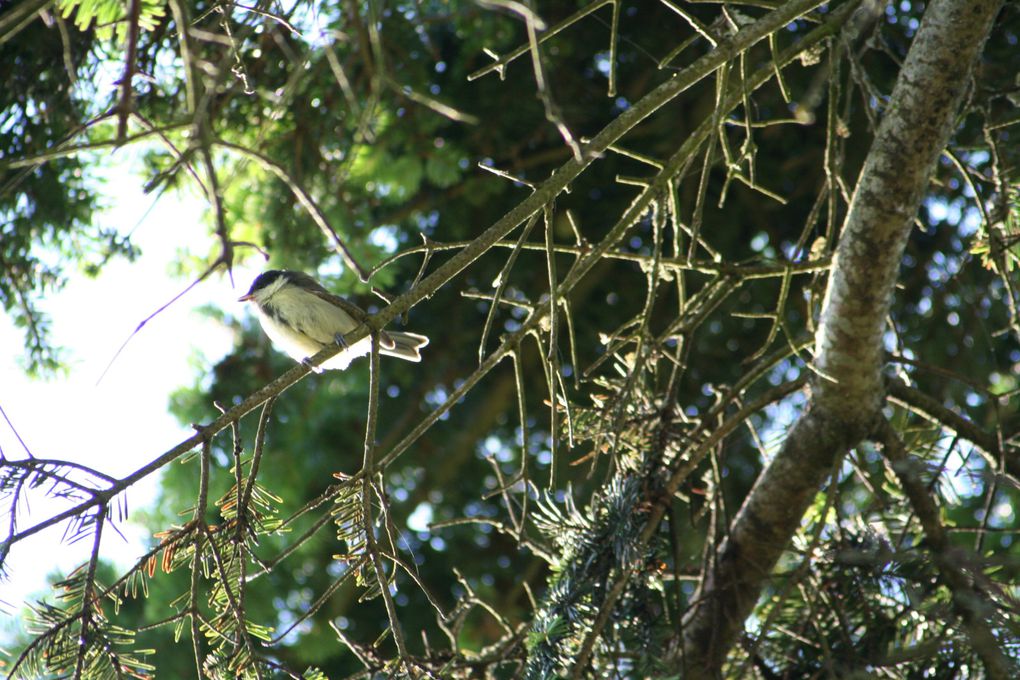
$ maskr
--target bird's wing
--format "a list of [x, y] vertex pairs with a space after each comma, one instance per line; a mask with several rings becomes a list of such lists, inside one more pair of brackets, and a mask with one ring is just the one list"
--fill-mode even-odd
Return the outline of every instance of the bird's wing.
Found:
[[[361, 308], [345, 299], [328, 291], [312, 277], [300, 272], [294, 272], [293, 276], [312, 294], [344, 311], [360, 324], [365, 322], [367, 315]], [[390, 349], [395, 346], [395, 342], [387, 332], [383, 330], [380, 334], [380, 346], [385, 349]]]
[[345, 312], [358, 322], [362, 323], [368, 315], [356, 305], [337, 295], [331, 293], [325, 290], [321, 288], [309, 290], [315, 296], [339, 308]]

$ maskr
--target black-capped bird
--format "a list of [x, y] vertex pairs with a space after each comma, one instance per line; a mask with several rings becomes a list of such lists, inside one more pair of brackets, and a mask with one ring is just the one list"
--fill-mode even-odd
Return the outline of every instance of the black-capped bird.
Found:
[[[307, 359], [331, 344], [344, 344], [343, 336], [362, 324], [367, 315], [359, 307], [328, 291], [312, 277], [301, 272], [286, 270], [269, 270], [259, 275], [254, 281], [249, 291], [239, 300], [253, 302], [263, 328], [276, 347], [301, 363], [307, 363]], [[420, 349], [430, 342], [424, 335], [395, 331], [381, 331], [379, 342], [379, 353], [415, 362], [421, 361]], [[345, 370], [355, 358], [371, 353], [371, 336], [366, 336], [322, 364], [319, 368]]]

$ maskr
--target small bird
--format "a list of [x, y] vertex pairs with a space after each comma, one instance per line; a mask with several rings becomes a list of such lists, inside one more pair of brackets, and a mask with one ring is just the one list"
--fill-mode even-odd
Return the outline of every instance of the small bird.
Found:
[[[301, 272], [285, 270], [269, 270], [257, 276], [247, 293], [238, 300], [254, 302], [263, 329], [275, 345], [297, 361], [307, 364], [308, 358], [334, 343], [344, 345], [345, 349], [316, 368], [345, 370], [352, 360], [371, 353], [371, 337], [367, 336], [348, 347], [342, 337], [361, 325], [367, 316], [359, 307], [328, 291], [313, 278]], [[379, 353], [415, 362], [421, 361], [420, 349], [430, 342], [426, 336], [407, 332], [381, 331], [379, 342]]]

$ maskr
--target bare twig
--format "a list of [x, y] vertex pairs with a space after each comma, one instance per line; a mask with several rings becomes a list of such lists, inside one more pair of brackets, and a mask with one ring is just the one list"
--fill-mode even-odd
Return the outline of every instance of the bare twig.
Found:
[[225, 254], [221, 253], [221, 255], [184, 289], [141, 321], [117, 350], [100, 375], [96, 382], [97, 386], [101, 382], [109, 370], [130, 341], [139, 333], [146, 324], [168, 308], [198, 285], [222, 265], [226, 264], [230, 266], [225, 258]]
[[[0, 412], [14, 436], [22, 447], [29, 458], [34, 458], [34, 457], [31, 451], [20, 435], [1, 405], [0, 407]], [[0, 450], [0, 461], [7, 463], [9, 458]]]
[[380, 550], [376, 541], [372, 502], [374, 496], [372, 481], [375, 475], [376, 427], [378, 413], [379, 375], [379, 334], [373, 334], [370, 358], [370, 378], [368, 412], [365, 430], [364, 459], [362, 470], [361, 489], [362, 515], [363, 523], [362, 530], [365, 536], [365, 548], [375, 572], [387, 613], [390, 629], [397, 647], [401, 665], [405, 668], [410, 675], [414, 675], [402, 628], [390, 590], [390, 584], [385, 571]]
[[312, 196], [307, 192], [287, 170], [264, 154], [248, 147], [221, 139], [214, 142], [218, 146], [234, 151], [251, 158], [286, 184], [293, 194], [307, 211], [317, 226], [332, 243], [334, 248], [343, 259], [344, 263], [356, 273], [361, 281], [367, 282], [368, 278], [366, 271], [358, 262], [337, 231], [331, 224]]

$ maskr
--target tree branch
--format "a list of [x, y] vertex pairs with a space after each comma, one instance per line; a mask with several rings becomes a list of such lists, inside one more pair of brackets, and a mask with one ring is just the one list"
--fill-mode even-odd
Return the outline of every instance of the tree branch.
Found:
[[815, 342], [816, 367], [823, 377], [815, 379], [811, 400], [804, 415], [793, 427], [776, 458], [759, 477], [718, 551], [714, 570], [705, 574], [695, 600], [699, 605], [687, 612], [683, 627], [685, 657], [690, 672], [707, 677], [717, 676], [768, 576], [799, 525], [805, 511], [835, 459], [867, 435], [875, 425], [882, 401], [883, 332], [903, 250], [917, 210], [938, 158], [947, 142], [975, 61], [1001, 5], [1001, 0], [936, 0], [929, 5], [904, 65], [855, 191], [836, 253]]

